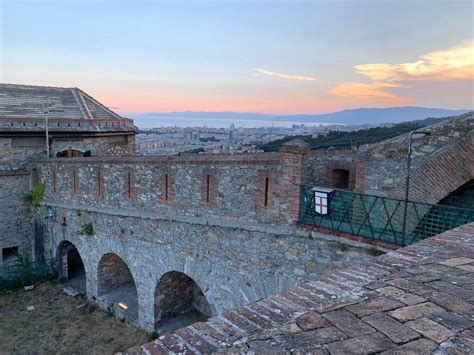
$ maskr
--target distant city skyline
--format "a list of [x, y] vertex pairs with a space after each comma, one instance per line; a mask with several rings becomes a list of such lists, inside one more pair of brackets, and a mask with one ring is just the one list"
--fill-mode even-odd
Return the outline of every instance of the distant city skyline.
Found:
[[422, 106], [456, 109], [474, 108], [474, 74], [473, 1], [243, 1], [134, 1], [86, 0], [80, 1], [0, 0], [0, 81], [6, 83], [79, 87], [118, 112], [133, 113], [187, 111], [226, 111], [282, 114], [325, 113], [360, 107]]

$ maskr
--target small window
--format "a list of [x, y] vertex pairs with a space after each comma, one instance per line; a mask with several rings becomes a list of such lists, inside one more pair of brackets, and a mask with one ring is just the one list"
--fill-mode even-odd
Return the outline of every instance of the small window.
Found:
[[16, 247], [11, 247], [2, 249], [2, 255], [3, 263], [6, 263], [15, 261], [17, 259], [18, 251], [18, 246], [14, 246]]
[[264, 202], [264, 206], [267, 207], [268, 207], [269, 193], [269, 179], [267, 176], [265, 179]]
[[332, 186], [336, 188], [340, 188], [345, 189], [349, 187], [349, 171], [344, 169], [334, 169], [332, 172]]

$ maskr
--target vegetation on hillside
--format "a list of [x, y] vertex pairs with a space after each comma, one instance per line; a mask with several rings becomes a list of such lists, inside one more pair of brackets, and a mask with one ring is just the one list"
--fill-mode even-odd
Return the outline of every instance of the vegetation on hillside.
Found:
[[447, 118], [440, 118], [436, 119], [428, 119], [416, 121], [400, 123], [389, 127], [376, 127], [354, 131], [331, 131], [326, 135], [321, 135], [315, 138], [310, 135], [288, 136], [284, 138], [272, 141], [262, 145], [257, 147], [267, 152], [278, 151], [280, 145], [294, 139], [300, 139], [310, 144], [311, 150], [333, 147], [338, 149], [347, 148], [364, 144], [376, 143], [426, 126], [440, 122]]

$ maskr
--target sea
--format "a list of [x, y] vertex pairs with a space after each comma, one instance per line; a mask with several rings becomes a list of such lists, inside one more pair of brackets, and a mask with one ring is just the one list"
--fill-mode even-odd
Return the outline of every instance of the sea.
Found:
[[290, 128], [296, 125], [315, 126], [323, 125], [321, 126], [331, 125], [331, 123], [315, 122], [282, 121], [280, 120], [261, 120], [245, 119], [205, 118], [171, 117], [160, 116], [158, 117], [133, 117], [136, 126], [143, 129], [163, 127], [179, 127], [183, 128], [188, 127], [199, 127], [222, 128], [229, 128], [233, 123], [236, 128], [240, 127], [247, 128], [256, 128], [275, 127]]

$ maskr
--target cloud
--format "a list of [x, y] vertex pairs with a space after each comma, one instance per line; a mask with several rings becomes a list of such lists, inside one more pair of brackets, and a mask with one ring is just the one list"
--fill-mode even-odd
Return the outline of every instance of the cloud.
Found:
[[385, 90], [387, 89], [400, 87], [401, 85], [397, 84], [376, 82], [376, 83], [367, 84], [352, 82], [347, 82], [330, 88], [330, 93], [334, 95], [351, 98], [360, 101], [382, 104], [381, 103], [394, 105], [397, 104], [401, 104], [413, 101], [412, 99], [400, 96]]
[[419, 57], [417, 61], [399, 64], [379, 63], [375, 63], [361, 64], [354, 67], [356, 72], [369, 78], [373, 81], [369, 83], [346, 82], [335, 86], [330, 87], [329, 92], [334, 95], [355, 99], [367, 103], [388, 104], [392, 105], [397, 104], [402, 104], [415, 101], [415, 100], [392, 93], [390, 89], [406, 86], [407, 82], [422, 81], [474, 80], [474, 41], [470, 40], [444, 50], [433, 51]]
[[474, 41], [470, 40], [444, 50], [430, 52], [421, 56], [418, 61], [399, 64], [375, 63], [363, 64], [355, 66], [356, 72], [366, 76], [376, 81], [383, 81], [396, 82], [412, 80], [433, 80], [437, 81], [452, 80], [474, 80]]
[[275, 77], [292, 80], [309, 81], [318, 81], [318, 79], [313, 77], [306, 76], [300, 75], [294, 75], [276, 72], [271, 71], [259, 68], [255, 68], [253, 69], [261, 74], [268, 76]]

